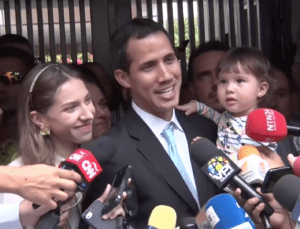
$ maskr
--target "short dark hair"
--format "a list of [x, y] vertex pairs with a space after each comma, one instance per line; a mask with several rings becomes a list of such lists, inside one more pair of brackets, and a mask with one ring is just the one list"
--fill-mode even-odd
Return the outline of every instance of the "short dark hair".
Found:
[[111, 50], [113, 70], [120, 69], [128, 73], [129, 73], [129, 67], [131, 63], [127, 55], [127, 48], [128, 42], [131, 38], [142, 39], [146, 37], [151, 34], [162, 32], [168, 37], [172, 46], [175, 52], [173, 44], [168, 34], [164, 28], [159, 24], [150, 19], [140, 18], [135, 18], [125, 24], [121, 27], [112, 35], [111, 40]]
[[191, 83], [193, 80], [193, 73], [194, 75], [193, 64], [194, 60], [200, 55], [208, 52], [215, 51], [220, 51], [227, 52], [230, 48], [228, 45], [222, 42], [213, 40], [208, 42], [199, 45], [199, 46], [196, 50], [192, 50], [192, 51], [191, 55], [189, 59], [188, 70], [188, 79]]
[[28, 66], [29, 69], [31, 69], [35, 66], [34, 57], [34, 56], [27, 52], [22, 49], [14, 47], [1, 47], [0, 45], [0, 60], [1, 58], [10, 57], [15, 57], [21, 59], [24, 64]]
[[265, 82], [269, 83], [269, 88], [265, 96], [261, 98], [258, 104], [258, 107], [269, 107], [272, 99], [274, 88], [274, 80], [272, 71], [273, 71], [270, 63], [263, 53], [259, 50], [255, 48], [249, 47], [238, 47], [236, 48], [232, 48], [220, 62], [218, 67], [217, 74], [218, 75], [221, 73], [231, 73], [229, 72], [239, 73], [238, 64], [240, 64], [245, 72], [250, 73], [256, 77], [258, 81]]
[[18, 34], [5, 34], [1, 36], [0, 37], [0, 46], [3, 47], [17, 47], [23, 49], [20, 47], [26, 47], [26, 49], [31, 50], [31, 45], [28, 39]]

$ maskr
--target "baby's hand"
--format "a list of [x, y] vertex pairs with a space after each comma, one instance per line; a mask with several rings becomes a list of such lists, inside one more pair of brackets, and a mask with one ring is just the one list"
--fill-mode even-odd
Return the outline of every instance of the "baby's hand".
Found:
[[184, 111], [187, 116], [193, 113], [197, 112], [197, 102], [193, 100], [188, 103], [183, 105], [181, 105], [177, 106], [176, 109], [183, 111]]

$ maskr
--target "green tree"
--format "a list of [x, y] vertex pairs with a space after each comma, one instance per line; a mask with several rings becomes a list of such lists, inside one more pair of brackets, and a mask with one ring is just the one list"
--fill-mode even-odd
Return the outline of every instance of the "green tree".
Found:
[[[178, 20], [174, 20], [174, 43], [175, 47], [178, 47], [180, 45], [179, 38], [179, 27]], [[194, 18], [194, 22], [195, 40], [195, 47], [198, 47], [200, 43], [199, 32], [199, 26], [198, 19], [196, 18]], [[184, 18], [184, 39], [186, 40], [190, 40], [191, 42], [189, 31], [189, 20], [188, 18]], [[186, 59], [188, 60], [190, 56], [191, 52], [191, 47], [190, 43], [189, 43], [185, 51], [186, 55]], [[168, 27], [168, 23], [166, 23], [165, 26], [166, 29]]]

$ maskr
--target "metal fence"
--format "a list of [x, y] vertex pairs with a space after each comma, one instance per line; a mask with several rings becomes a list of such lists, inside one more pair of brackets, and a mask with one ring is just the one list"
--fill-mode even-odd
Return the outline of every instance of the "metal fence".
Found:
[[[28, 38], [33, 48], [35, 55], [40, 57], [41, 62], [80, 62], [95, 61], [101, 64], [110, 72], [109, 38], [112, 33], [125, 22], [135, 17], [145, 17], [153, 19], [165, 27], [174, 41], [176, 47], [185, 40], [189, 40], [189, 46], [186, 50], [188, 58], [190, 50], [195, 48], [201, 43], [211, 40], [218, 40], [228, 43], [231, 47], [240, 46], [252, 46], [264, 49], [269, 48], [267, 42], [271, 35], [263, 30], [269, 30], [260, 26], [268, 26], [267, 18], [269, 14], [260, 10], [267, 8], [266, 4], [275, 4], [284, 0], [267, 1], [257, 0], [0, 0], [0, 35], [8, 33], [16, 33]], [[182, 61], [182, 69], [186, 69], [186, 61]]]

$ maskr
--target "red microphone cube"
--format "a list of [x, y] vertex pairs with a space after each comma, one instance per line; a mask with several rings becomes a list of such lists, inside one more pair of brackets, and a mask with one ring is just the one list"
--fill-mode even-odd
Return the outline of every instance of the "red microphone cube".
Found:
[[265, 108], [260, 108], [262, 109], [257, 109], [251, 112], [248, 116], [246, 126], [246, 134], [251, 138], [256, 141], [263, 142], [277, 142], [281, 140], [286, 137], [287, 133], [287, 126], [285, 118], [282, 114], [274, 110]]

